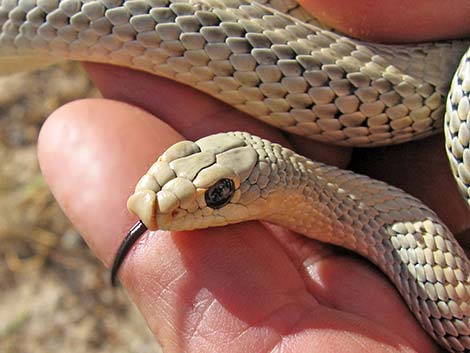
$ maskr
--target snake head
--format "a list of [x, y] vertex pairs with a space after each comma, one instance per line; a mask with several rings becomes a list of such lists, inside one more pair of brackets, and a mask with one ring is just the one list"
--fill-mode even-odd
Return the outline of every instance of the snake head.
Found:
[[260, 196], [260, 190], [255, 182], [250, 183], [254, 175], [259, 176], [260, 156], [254, 145], [261, 139], [245, 133], [234, 132], [230, 133], [222, 133], [205, 137], [195, 142], [187, 141], [178, 142], [167, 150], [138, 182], [134, 194], [128, 199], [128, 209], [140, 218], [143, 223], [150, 229], [179, 230], [187, 230], [217, 226], [249, 220], [262, 218], [262, 214], [266, 212], [266, 199]]

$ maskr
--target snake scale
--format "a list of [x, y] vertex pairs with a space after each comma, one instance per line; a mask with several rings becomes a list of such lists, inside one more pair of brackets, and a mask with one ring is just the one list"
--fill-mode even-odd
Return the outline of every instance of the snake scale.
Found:
[[[470, 182], [469, 122], [470, 54], [465, 54], [470, 41], [460, 40], [410, 45], [388, 45], [367, 43], [345, 37], [325, 27], [292, 0], [131, 0], [0, 0], [0, 66], [21, 60], [31, 63], [68, 59], [109, 63], [154, 73], [184, 83], [209, 94], [265, 122], [290, 132], [328, 143], [350, 146], [376, 146], [399, 143], [429, 135], [444, 128], [449, 159], [460, 190], [467, 199]], [[132, 243], [147, 229], [188, 230], [257, 219], [279, 224], [304, 235], [353, 250], [376, 264], [394, 284], [423, 328], [445, 349], [455, 352], [470, 352], [470, 262], [448, 229], [432, 211], [415, 198], [394, 187], [353, 173], [312, 161], [276, 144], [244, 132], [232, 132], [208, 136], [195, 142], [183, 141], [169, 148], [138, 183], [135, 192], [129, 199], [128, 208], [142, 220], [129, 232], [118, 253], [112, 272], [114, 277]], [[450, 79], [459, 65], [451, 85]], [[288, 204], [290, 209], [279, 207]]]

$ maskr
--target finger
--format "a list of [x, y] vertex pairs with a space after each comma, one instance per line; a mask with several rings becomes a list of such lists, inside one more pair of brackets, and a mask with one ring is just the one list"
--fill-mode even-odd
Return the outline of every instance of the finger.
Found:
[[[251, 324], [265, 320], [289, 299], [294, 303], [284, 314], [294, 320], [305, 311], [312, 311], [318, 305], [307, 293], [299, 276], [292, 275], [295, 269], [274, 240], [263, 236], [263, 228], [258, 223], [226, 228], [223, 238], [218, 229], [189, 233], [179, 233], [172, 237], [168, 232], [155, 232], [143, 237], [130, 253], [122, 268], [121, 277], [130, 294], [146, 318], [152, 330], [171, 352], [193, 351], [193, 348], [182, 349], [181, 345], [209, 346], [213, 348], [221, 344], [218, 339], [228, 339], [224, 335], [216, 336], [217, 330], [241, 333], [247, 330]], [[56, 198], [97, 256], [106, 264], [110, 264], [122, 236], [134, 220], [125, 209], [126, 199], [138, 178], [164, 149], [181, 138], [173, 129], [143, 111], [121, 103], [102, 100], [90, 100], [69, 104], [53, 114], [44, 126], [39, 139], [39, 156], [42, 170]], [[249, 341], [254, 346], [274, 343], [280, 337], [272, 331], [268, 342], [256, 341], [256, 331], [239, 341]], [[272, 323], [278, 330], [293, 324], [287, 321]], [[210, 342], [198, 342], [204, 339], [205, 331], [214, 335]], [[202, 332], [191, 332], [196, 328]]]
[[[161, 151], [161, 147], [177, 142], [181, 139], [180, 135], [170, 129], [162, 122], [154, 122], [162, 129], [168, 130], [165, 134], [160, 134], [155, 129], [149, 129], [148, 119], [144, 119], [148, 114], [139, 109], [126, 106], [125, 110], [114, 102], [103, 100], [89, 100], [86, 105], [80, 101], [56, 112], [47, 120], [40, 133], [38, 144], [38, 154], [42, 171], [48, 182], [53, 193], [69, 218], [78, 228], [81, 234], [94, 234], [86, 238], [90, 246], [105, 263], [109, 265], [121, 236], [132, 222], [125, 207], [127, 198], [132, 193], [134, 184], [149, 166], [151, 162]], [[137, 157], [130, 163], [123, 163], [121, 156], [132, 155]], [[114, 221], [121, 218], [125, 220], [124, 225]], [[125, 119], [129, 114], [133, 114], [133, 120]], [[80, 222], [84, 218], [94, 222]], [[142, 139], [144, 131], [146, 139]], [[98, 163], [103, 159], [106, 163]], [[61, 119], [64, 114], [67, 118]]]
[[[122, 281], [167, 352], [215, 352], [220, 351], [245, 352], [247, 347], [254, 351], [269, 351], [277, 345], [298, 347], [297, 352], [308, 351], [311, 346], [331, 344], [331, 332], [335, 335], [334, 346], [352, 352], [362, 352], [365, 344], [378, 353], [383, 347], [407, 346], [406, 341], [383, 328], [375, 328], [372, 322], [357, 316], [320, 306], [306, 289], [296, 267], [280, 245], [265, 230], [259, 223], [248, 223], [235, 226], [188, 233], [153, 232], [143, 237], [131, 252], [125, 262], [121, 272]], [[56, 198], [98, 256], [109, 265], [124, 233], [133, 221], [124, 208], [126, 198], [138, 177], [164, 148], [181, 138], [173, 129], [148, 114], [125, 104], [102, 100], [89, 100], [70, 104], [57, 111], [44, 126], [39, 140], [39, 154], [42, 170]], [[356, 339], [351, 341], [351, 333]]]
[[[289, 147], [288, 143], [279, 129], [267, 125], [210, 96], [185, 85], [157, 76], [124, 68], [99, 64], [86, 63], [85, 67], [105, 97], [123, 101], [140, 107], [159, 117], [180, 132], [184, 131], [186, 138], [193, 140], [212, 133], [227, 131], [246, 131], [282, 144]], [[311, 147], [302, 149], [306, 156], [322, 162], [345, 167], [350, 157], [350, 149], [311, 143]], [[303, 143], [298, 143], [297, 138], [293, 137], [292, 141], [296, 147], [301, 147]], [[113, 83], [119, 80], [119, 86]]]
[[[102, 93], [105, 97], [129, 103], [144, 109], [166, 122], [178, 131], [184, 131], [186, 138], [194, 140], [208, 134], [219, 132], [250, 129], [250, 132], [271, 139], [276, 142], [286, 143], [279, 131], [245, 114], [226, 104], [190, 87], [165, 78], [125, 68], [107, 65], [86, 63], [85, 66]], [[118, 85], [113, 84], [117, 79], [121, 83]]]
[[436, 40], [451, 38], [462, 38], [470, 36], [470, 26], [468, 22], [468, 15], [470, 11], [470, 3], [466, 0], [456, 0], [449, 2], [438, 0], [398, 0], [394, 1], [384, 0], [373, 1], [355, 0], [300, 0], [299, 2], [317, 18], [342, 32], [361, 39], [379, 42], [410, 42]]

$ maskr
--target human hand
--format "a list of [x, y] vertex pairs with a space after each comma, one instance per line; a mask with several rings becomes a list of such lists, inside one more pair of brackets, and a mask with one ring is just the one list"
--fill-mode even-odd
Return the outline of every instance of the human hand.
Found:
[[[148, 322], [150, 327], [167, 352], [265, 352], [282, 349], [286, 351], [358, 352], [405, 351], [432, 352], [438, 350], [424, 333], [389, 282], [374, 268], [364, 261], [335, 248], [327, 246], [273, 226], [253, 222], [222, 228], [180, 233], [154, 232], [143, 237], [126, 259], [121, 270], [122, 282]], [[39, 154], [42, 169], [57, 199], [98, 257], [109, 266], [123, 235], [135, 220], [125, 211], [125, 202], [135, 183], [164, 149], [183, 137], [174, 130], [149, 114], [125, 104], [103, 100], [88, 100], [70, 104], [54, 113], [44, 127], [40, 137]], [[289, 144], [278, 131], [262, 124], [204, 95], [167, 80], [128, 70], [98, 65], [87, 65], [89, 70], [105, 96], [131, 103], [144, 108], [168, 122], [187, 139], [194, 139], [217, 131], [245, 130], [284, 144]], [[344, 166], [347, 162], [347, 150], [333, 147], [321, 147], [310, 142], [307, 148], [302, 138], [291, 138], [290, 143], [302, 153], [327, 162]]]

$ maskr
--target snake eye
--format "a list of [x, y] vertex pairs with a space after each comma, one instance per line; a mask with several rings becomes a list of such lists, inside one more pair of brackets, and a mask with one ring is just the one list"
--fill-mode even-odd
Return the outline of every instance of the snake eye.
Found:
[[229, 202], [235, 190], [234, 182], [230, 179], [225, 178], [220, 180], [215, 184], [208, 189], [205, 193], [205, 200], [208, 207], [215, 209], [221, 208]]

